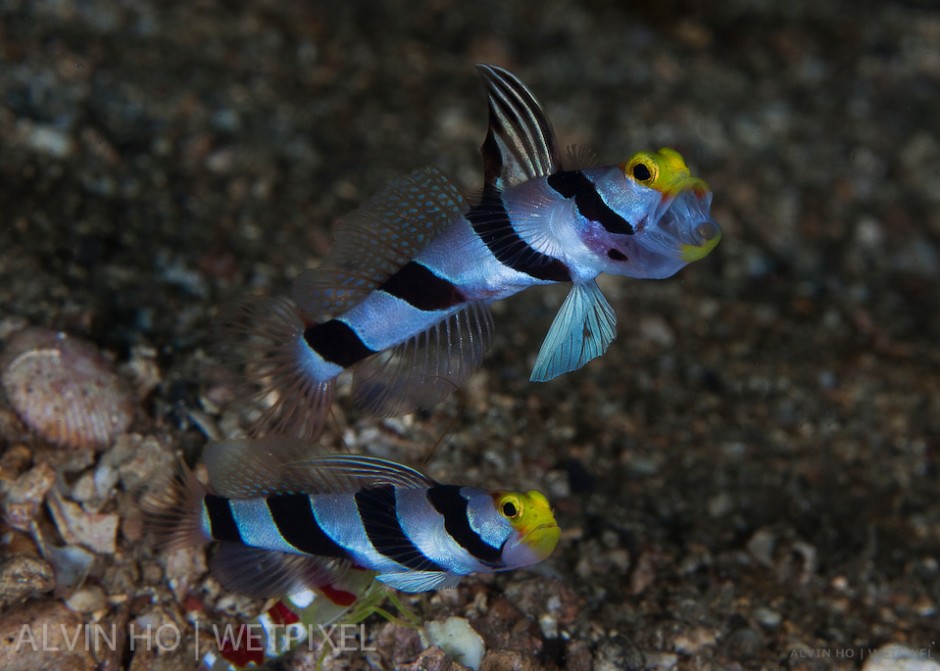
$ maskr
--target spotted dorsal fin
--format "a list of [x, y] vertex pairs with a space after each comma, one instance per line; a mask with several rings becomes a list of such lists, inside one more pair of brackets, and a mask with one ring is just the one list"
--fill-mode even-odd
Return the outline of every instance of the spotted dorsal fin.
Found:
[[454, 184], [435, 168], [427, 167], [394, 179], [357, 209], [346, 215], [335, 228], [335, 244], [329, 255], [318, 268], [305, 270], [295, 281], [294, 300], [306, 317], [314, 321], [322, 321], [346, 310], [361, 300], [408, 261], [412, 259], [452, 222], [462, 216], [469, 208]]
[[549, 175], [561, 169], [560, 154], [553, 129], [534, 96], [519, 79], [507, 71], [495, 66], [480, 64], [477, 68], [486, 88], [489, 108], [489, 129], [481, 149], [483, 158], [485, 186], [501, 190], [535, 178]]

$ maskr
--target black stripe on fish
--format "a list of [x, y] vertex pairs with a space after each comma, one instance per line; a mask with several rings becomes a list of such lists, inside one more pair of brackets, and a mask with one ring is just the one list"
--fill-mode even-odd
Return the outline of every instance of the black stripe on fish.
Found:
[[325, 360], [345, 368], [349, 367], [376, 352], [365, 345], [354, 330], [346, 323], [337, 318], [305, 328], [303, 335], [305, 342]]
[[471, 527], [468, 517], [468, 500], [460, 494], [461, 486], [449, 485], [437, 485], [428, 489], [427, 497], [434, 507], [444, 518], [445, 529], [452, 538], [469, 553], [485, 564], [496, 567], [501, 564], [502, 556], [501, 548], [497, 548], [485, 542], [479, 534]]
[[228, 499], [211, 494], [207, 494], [204, 498], [204, 504], [210, 524], [211, 535], [214, 540], [242, 543], [241, 535]]
[[479, 205], [473, 206], [466, 215], [476, 233], [500, 262], [518, 272], [524, 273], [541, 280], [558, 282], [571, 281], [570, 271], [564, 263], [555, 258], [537, 251], [522, 239], [514, 229], [501, 197], [498, 192], [492, 189], [486, 189]]
[[633, 234], [635, 231], [632, 225], [615, 212], [606, 204], [593, 183], [579, 170], [559, 171], [548, 177], [547, 181], [549, 185], [565, 198], [569, 199], [574, 198], [579, 213], [587, 219], [599, 222], [608, 231], [615, 234]]
[[379, 488], [360, 490], [354, 495], [361, 520], [370, 541], [377, 552], [408, 568], [419, 571], [442, 571], [446, 570], [425, 556], [413, 543], [403, 530], [397, 515], [397, 508], [394, 486], [384, 486]]
[[349, 558], [348, 552], [329, 537], [323, 530], [315, 518], [311, 504], [310, 497], [305, 494], [281, 494], [268, 496], [266, 503], [279, 532], [283, 539], [298, 550], [307, 554], [328, 557]]
[[426, 311], [443, 310], [465, 302], [465, 297], [453, 283], [436, 275], [424, 265], [414, 261], [410, 261], [377, 288], [403, 300], [419, 310]]

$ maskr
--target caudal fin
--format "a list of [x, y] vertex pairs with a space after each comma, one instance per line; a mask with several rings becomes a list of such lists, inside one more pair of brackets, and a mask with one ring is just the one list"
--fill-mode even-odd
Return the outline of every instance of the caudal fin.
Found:
[[203, 544], [211, 539], [202, 523], [203, 500], [207, 490], [195, 477], [191, 470], [181, 463], [174, 474], [166, 480], [157, 484], [145, 491], [140, 501], [144, 516], [145, 529], [152, 533], [158, 545], [171, 550]]
[[303, 337], [306, 324], [297, 306], [289, 299], [256, 299], [247, 301], [231, 316], [225, 320], [223, 342], [228, 358], [242, 370], [248, 382], [247, 395], [261, 412], [248, 428], [249, 434], [254, 437], [275, 433], [311, 440], [317, 438], [322, 431], [333, 399], [334, 379], [318, 380], [304, 364], [310, 354]]

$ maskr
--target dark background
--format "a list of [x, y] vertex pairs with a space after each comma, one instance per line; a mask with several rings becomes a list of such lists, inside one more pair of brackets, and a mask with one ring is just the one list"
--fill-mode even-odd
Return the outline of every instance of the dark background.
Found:
[[[618, 315], [619, 336], [603, 359], [546, 385], [528, 383], [529, 370], [565, 289], [534, 289], [497, 307], [495, 344], [479, 376], [437, 410], [401, 422], [360, 418], [343, 403], [323, 441], [419, 464], [440, 480], [546, 491], [566, 534], [554, 557], [538, 570], [465, 581], [458, 593], [413, 601], [421, 617], [469, 616], [485, 638], [492, 668], [631, 668], [655, 668], [859, 668], [867, 651], [893, 641], [936, 657], [940, 587], [940, 343], [940, 137], [940, 14], [934, 2], [496, 2], [217, 2], [1, 1], [0, 22], [0, 334], [33, 323], [89, 339], [123, 363], [146, 352], [159, 371], [157, 384], [143, 396], [133, 431], [195, 459], [205, 438], [190, 418], [195, 409], [226, 426], [231, 382], [211, 352], [218, 311], [250, 291], [280, 295], [300, 270], [329, 251], [331, 224], [395, 175], [435, 164], [471, 193], [481, 185], [478, 148], [486, 129], [486, 107], [473, 63], [496, 63], [520, 75], [542, 102], [563, 144], [587, 144], [607, 163], [620, 162], [638, 149], [674, 146], [710, 185], [724, 239], [712, 255], [662, 283], [606, 278], [602, 285]], [[133, 617], [155, 609], [182, 622], [184, 606], [165, 589], [161, 559], [122, 531], [119, 550], [89, 578], [130, 597], [103, 617]], [[387, 644], [377, 656], [385, 666], [413, 661], [418, 648], [409, 652]], [[333, 668], [363, 668], [369, 656], [352, 654], [329, 662]], [[193, 583], [212, 620], [219, 597]], [[114, 565], [131, 568], [121, 588], [106, 582]], [[165, 656], [146, 663], [186, 669], [184, 658]], [[117, 497], [111, 508], [133, 516], [133, 499]], [[9, 620], [49, 595], [0, 615]]]

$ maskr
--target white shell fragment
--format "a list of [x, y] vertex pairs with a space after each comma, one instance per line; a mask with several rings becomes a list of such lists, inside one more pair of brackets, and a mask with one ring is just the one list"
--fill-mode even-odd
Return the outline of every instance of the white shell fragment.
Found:
[[109, 362], [90, 344], [45, 328], [28, 328], [13, 335], [7, 345], [0, 363], [4, 391], [14, 410], [29, 427], [43, 438], [57, 445], [78, 448], [102, 447], [111, 443], [115, 436], [124, 432], [131, 422], [133, 411], [131, 397]]
[[119, 519], [116, 514], [91, 513], [85, 511], [77, 504], [62, 498], [54, 489], [47, 499], [48, 506], [60, 535], [70, 545], [81, 545], [99, 554], [113, 554], [116, 549], [116, 541]]
[[481, 636], [472, 627], [467, 619], [459, 617], [450, 617], [443, 622], [431, 621], [425, 627], [430, 643], [440, 648], [450, 656], [460, 663], [476, 671], [480, 668], [485, 651], [485, 645]]

